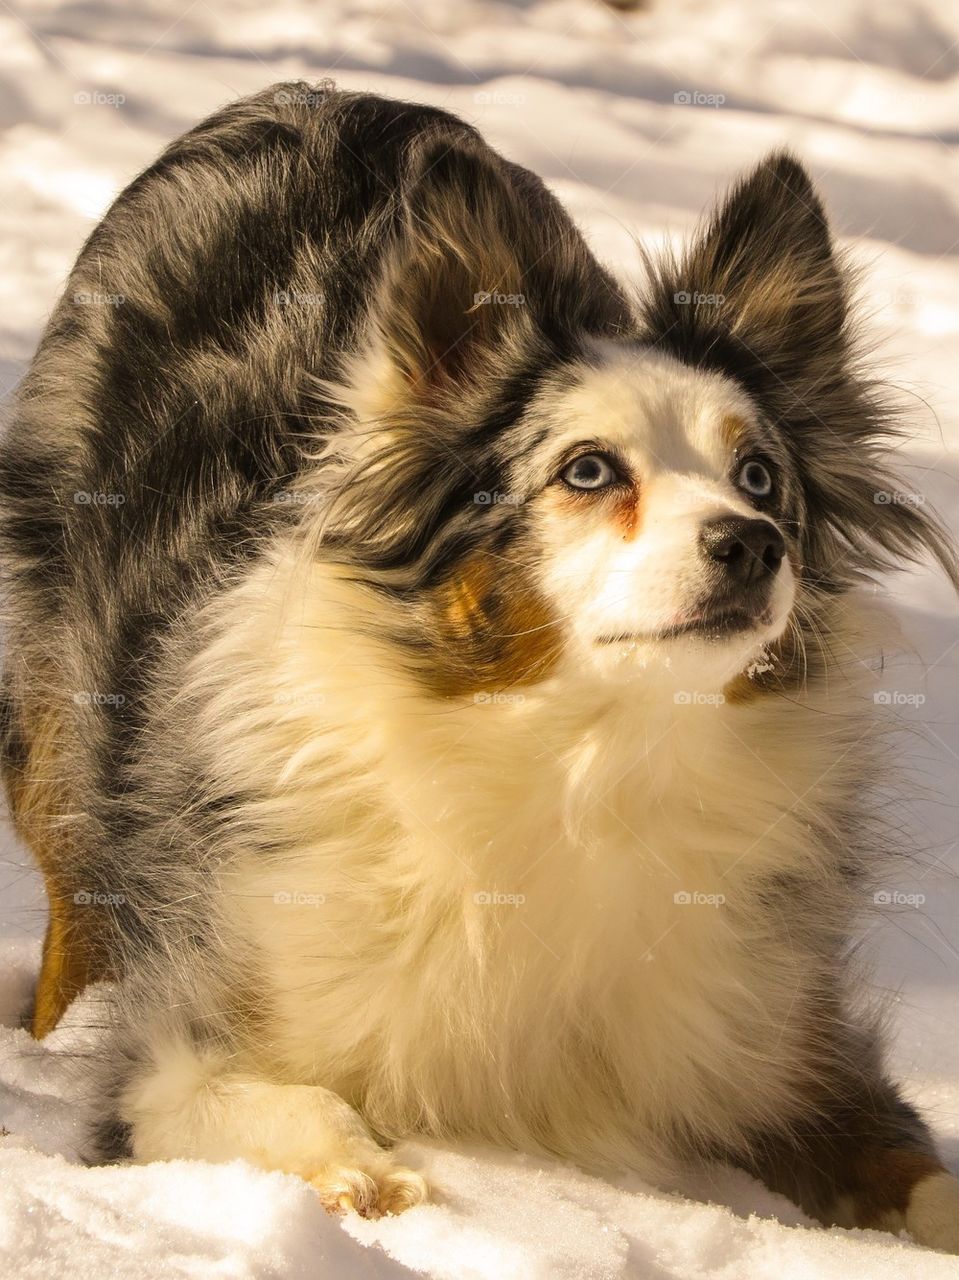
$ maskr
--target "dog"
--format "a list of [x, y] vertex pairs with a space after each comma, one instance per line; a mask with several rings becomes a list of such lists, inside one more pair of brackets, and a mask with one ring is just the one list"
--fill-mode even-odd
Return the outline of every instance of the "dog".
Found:
[[920, 1244], [959, 1252], [959, 1183], [942, 1166], [926, 1126], [889, 1077], [850, 948], [886, 855], [867, 789], [887, 768], [871, 691], [886, 624], [861, 586], [884, 569], [930, 553], [959, 582], [953, 545], [927, 506], [881, 499], [898, 488], [886, 465], [900, 426], [856, 361], [848, 279], [811, 181], [796, 158], [774, 153], [733, 187], [685, 251], [650, 261], [644, 286], [630, 292], [604, 269], [546, 186], [445, 111], [294, 82], [230, 105], [178, 140], [120, 195], [83, 249], [22, 386], [0, 450], [1, 546], [7, 613], [2, 706], [3, 773], [16, 823], [42, 868], [51, 907], [32, 1028], [42, 1037], [81, 989], [105, 978], [106, 1045], [88, 1065], [99, 1103], [90, 1159], [244, 1158], [307, 1178], [331, 1211], [396, 1213], [428, 1198], [422, 1174], [399, 1163], [391, 1147], [409, 1135], [490, 1143], [673, 1187], [714, 1161], [744, 1169], [824, 1223], [909, 1231]]

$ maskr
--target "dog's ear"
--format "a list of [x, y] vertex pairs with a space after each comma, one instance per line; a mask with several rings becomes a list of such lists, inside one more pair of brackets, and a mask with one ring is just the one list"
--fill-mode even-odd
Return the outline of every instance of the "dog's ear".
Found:
[[386, 254], [381, 280], [371, 310], [370, 351], [376, 354], [375, 378], [382, 398], [389, 389], [381, 416], [390, 417], [389, 399], [414, 412], [424, 409], [466, 409], [462, 397], [506, 379], [519, 360], [548, 362], [566, 342], [571, 346], [584, 334], [618, 333], [633, 321], [623, 294], [597, 263], [564, 211], [536, 177], [496, 156], [477, 140], [461, 136], [435, 140], [422, 147], [402, 198], [402, 216], [396, 237]]
[[902, 433], [879, 388], [859, 373], [850, 331], [848, 275], [835, 251], [823, 209], [804, 167], [782, 152], [768, 158], [732, 190], [684, 254], [650, 265], [651, 286], [641, 303], [642, 320], [651, 343], [689, 364], [726, 373], [742, 385], [780, 432], [802, 479], [807, 514], [801, 531], [807, 579], [827, 587], [931, 551], [959, 587], [959, 569], [949, 538], [932, 512], [911, 495], [905, 495], [886, 467], [889, 446]]
[[653, 266], [653, 286], [644, 300], [644, 316], [654, 339], [689, 363], [731, 370], [754, 393], [808, 381], [813, 367], [825, 360], [832, 365], [844, 352], [847, 309], [846, 282], [837, 262], [823, 209], [805, 169], [786, 153], [770, 156], [731, 191], [684, 254]]
[[388, 255], [371, 313], [376, 347], [387, 363], [394, 396], [413, 403], [438, 404], [462, 394], [495, 365], [502, 370], [510, 352], [529, 340], [533, 329], [524, 288], [528, 287], [520, 254], [523, 237], [514, 195], [494, 161], [483, 155], [479, 147], [460, 141], [439, 141], [424, 149], [404, 200], [401, 227]]

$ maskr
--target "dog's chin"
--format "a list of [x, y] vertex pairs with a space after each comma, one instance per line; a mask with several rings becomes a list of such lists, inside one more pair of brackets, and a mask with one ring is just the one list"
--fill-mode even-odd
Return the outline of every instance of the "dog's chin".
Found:
[[618, 630], [598, 635], [595, 644], [599, 662], [606, 669], [629, 677], [632, 672], [651, 672], [663, 688], [694, 693], [717, 692], [738, 676], [770, 661], [768, 649], [785, 631], [789, 612], [779, 616], [768, 608], [756, 614], [734, 609], [699, 614], [647, 630]]

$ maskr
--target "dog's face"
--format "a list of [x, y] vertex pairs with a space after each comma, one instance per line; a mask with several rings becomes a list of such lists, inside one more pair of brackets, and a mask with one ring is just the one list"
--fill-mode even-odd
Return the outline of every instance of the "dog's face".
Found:
[[328, 446], [326, 551], [399, 602], [391, 637], [435, 693], [454, 695], [535, 684], [562, 665], [602, 681], [650, 679], [665, 687], [712, 691], [738, 676], [768, 684], [804, 649], [804, 627], [822, 652], [815, 611], [822, 601], [877, 568], [930, 549], [954, 572], [947, 542], [927, 509], [881, 500], [894, 484], [883, 468], [883, 442], [893, 430], [848, 357], [846, 287], [817, 198], [803, 170], [787, 157], [772, 158], [734, 191], [683, 258], [652, 267], [648, 284], [633, 305], [595, 260], [558, 205], [535, 180], [485, 152], [456, 144], [428, 153], [409, 194], [406, 227], [387, 257], [365, 344], [348, 365], [344, 389], [345, 425]]
[[536, 582], [581, 660], [603, 672], [629, 675], [632, 666], [668, 668], [674, 677], [712, 687], [737, 675], [785, 632], [796, 596], [798, 489], [788, 452], [747, 396], [726, 377], [694, 371], [650, 351], [598, 342], [590, 359], [566, 369], [556, 385], [547, 385], [528, 411], [526, 431], [544, 427], [542, 440], [517, 469], [515, 479], [526, 510], [526, 554]]

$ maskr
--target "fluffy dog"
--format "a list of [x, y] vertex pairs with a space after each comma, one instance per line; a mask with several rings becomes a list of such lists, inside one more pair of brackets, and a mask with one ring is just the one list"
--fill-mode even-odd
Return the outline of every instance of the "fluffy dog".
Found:
[[896, 426], [850, 353], [847, 283], [811, 182], [794, 158], [775, 154], [738, 184], [682, 257], [658, 262], [635, 299], [598, 264], [563, 209], [535, 176], [497, 156], [467, 125], [438, 110], [292, 83], [230, 106], [177, 141], [121, 195], [85, 245], [22, 388], [0, 457], [2, 555], [8, 604], [3, 707], [4, 770], [16, 819], [43, 868], [52, 909], [33, 1026], [42, 1035], [91, 978], [114, 978], [96, 1157], [247, 1159], [309, 1178], [328, 1207], [397, 1212], [428, 1194], [421, 1176], [396, 1164], [388, 1144], [410, 1134], [486, 1141], [676, 1185], [691, 1166], [721, 1159], [746, 1169], [826, 1222], [908, 1229], [921, 1243], [959, 1251], [959, 1184], [942, 1168], [925, 1126], [887, 1077], [848, 953], [882, 848], [867, 789], [884, 765], [868, 669], [882, 629], [854, 588], [887, 566], [931, 552], [957, 578], [949, 540], [925, 507], [898, 501], [884, 459]]

